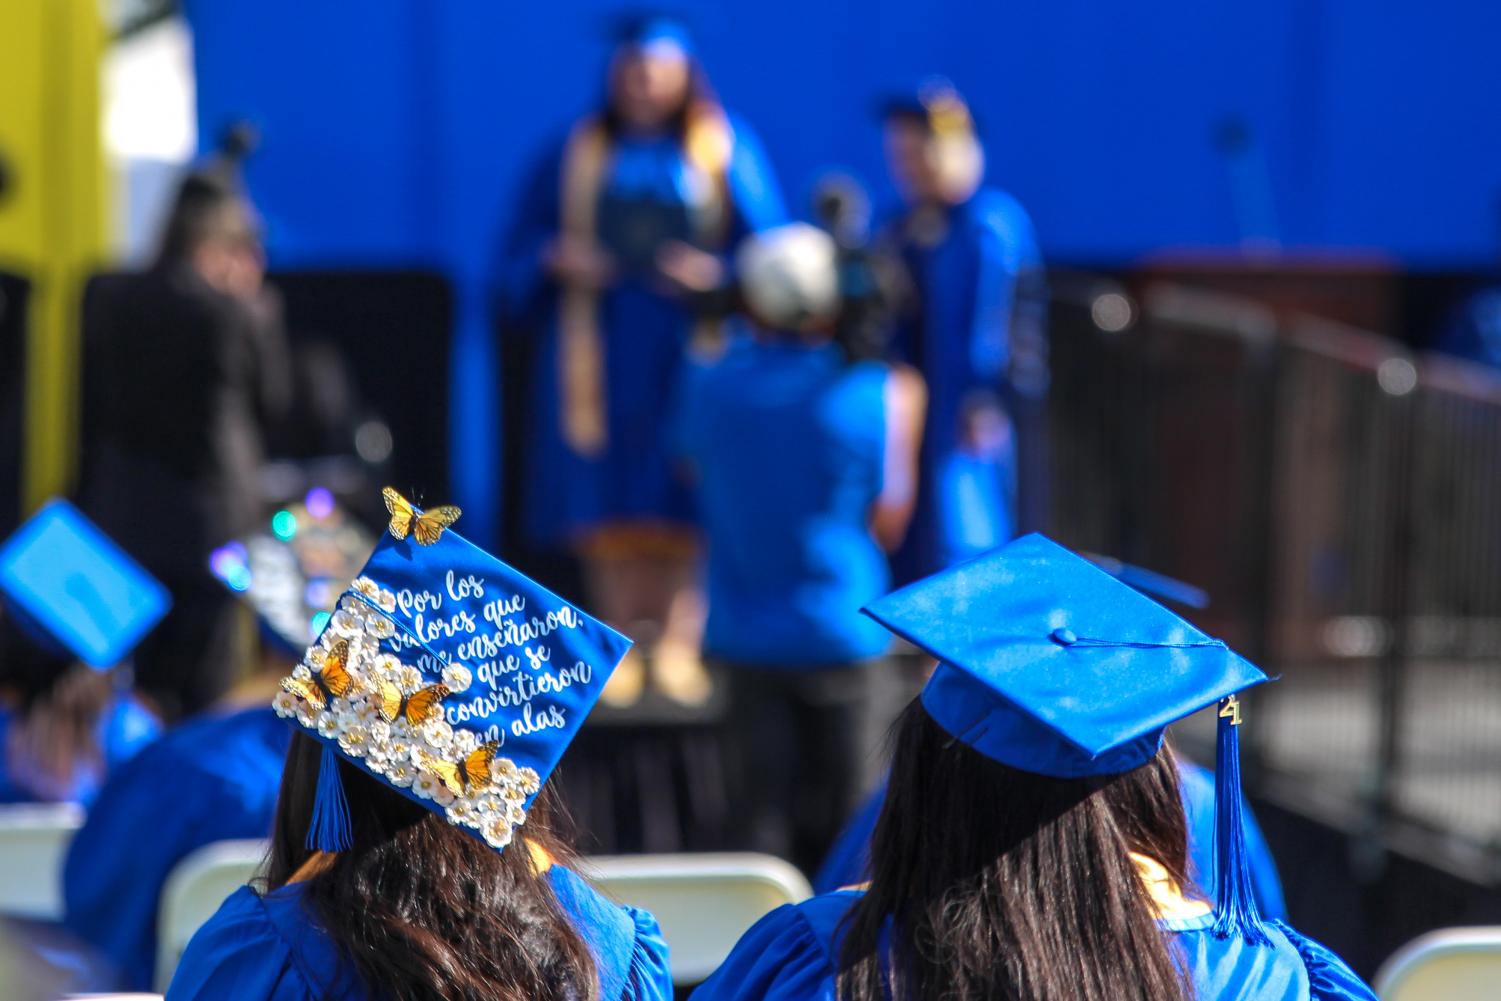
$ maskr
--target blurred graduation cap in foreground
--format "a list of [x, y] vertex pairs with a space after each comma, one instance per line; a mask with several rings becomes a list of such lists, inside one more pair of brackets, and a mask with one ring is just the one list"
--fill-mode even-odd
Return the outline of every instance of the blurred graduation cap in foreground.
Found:
[[0, 548], [0, 595], [7, 613], [29, 640], [51, 653], [69, 655], [99, 670], [121, 662], [168, 611], [172, 602], [166, 589], [80, 512], [65, 500], [52, 500], [23, 525]]

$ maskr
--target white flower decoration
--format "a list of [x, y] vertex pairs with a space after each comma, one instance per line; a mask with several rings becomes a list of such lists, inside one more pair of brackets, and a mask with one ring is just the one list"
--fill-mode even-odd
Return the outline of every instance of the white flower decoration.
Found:
[[279, 691], [273, 699], [272, 706], [277, 716], [281, 718], [289, 718], [296, 713], [298, 700], [291, 693], [284, 691]]
[[341, 728], [337, 717], [332, 712], [324, 711], [317, 716], [316, 729], [320, 736], [327, 739], [335, 738], [339, 733]]
[[339, 735], [338, 740], [340, 748], [347, 754], [353, 757], [363, 758], [368, 750], [368, 734], [363, 726], [354, 726]]
[[490, 772], [492, 780], [497, 784], [508, 785], [513, 783], [517, 780], [518, 772], [515, 762], [508, 758], [496, 757], [491, 761]]
[[376, 605], [389, 614], [394, 614], [396, 607], [396, 598], [393, 592], [382, 588], [375, 599]]
[[460, 665], [451, 665], [442, 670], [442, 683], [454, 693], [460, 693], [465, 691], [472, 685], [472, 675], [468, 669]]
[[328, 631], [339, 637], [348, 639], [356, 636], [363, 632], [364, 626], [359, 615], [355, 612], [345, 608], [340, 608], [330, 619]]
[[384, 775], [390, 765], [386, 752], [372, 743], [365, 755], [363, 762], [368, 768], [378, 774]]
[[528, 767], [524, 767], [518, 771], [517, 778], [522, 791], [527, 795], [532, 795], [538, 792], [541, 784], [540, 777], [536, 771]]
[[420, 671], [415, 667], [408, 665], [402, 665], [397, 672], [396, 682], [404, 694], [409, 695], [414, 693], [423, 687], [424, 680]]
[[437, 777], [426, 771], [418, 771], [410, 785], [413, 793], [422, 799], [431, 800], [439, 789], [444, 788]]
[[399, 759], [393, 758], [385, 771], [385, 777], [394, 787], [403, 788], [411, 786], [417, 776], [417, 772], [409, 762]]
[[376, 639], [383, 640], [392, 638], [396, 631], [394, 623], [389, 619], [381, 615], [372, 614], [368, 627], [370, 635]]
[[351, 584], [351, 590], [375, 603], [379, 603], [381, 592], [381, 587], [365, 575], [355, 579]]
[[305, 656], [304, 662], [312, 672], [321, 672], [326, 665], [328, 652], [322, 645], [316, 645], [309, 648]]
[[511, 842], [513, 834], [513, 828], [503, 817], [495, 816], [484, 821], [481, 828], [481, 833], [488, 844], [497, 849], [502, 849], [508, 846]]
[[508, 809], [505, 815], [508, 822], [514, 827], [518, 827], [524, 824], [527, 816], [524, 808], [517, 804], [511, 804]]
[[298, 721], [303, 727], [313, 728], [320, 712], [312, 704], [302, 700], [298, 700], [295, 709], [295, 714]]
[[458, 799], [451, 790], [445, 785], [440, 783], [433, 792], [432, 799], [438, 806], [449, 807]]
[[391, 743], [392, 725], [377, 715], [375, 719], [368, 721], [367, 725], [369, 729], [371, 743], [382, 748], [388, 748]]
[[292, 675], [293, 678], [304, 681], [311, 681], [312, 677], [312, 673], [308, 666], [299, 663], [293, 670]]
[[443, 718], [437, 718], [424, 725], [422, 732], [423, 739], [431, 746], [436, 749], [446, 751], [451, 744], [454, 734], [452, 727]]
[[451, 749], [455, 756], [460, 757], [467, 755], [476, 749], [479, 745], [478, 737], [474, 732], [466, 729], [455, 729], [451, 743]]
[[479, 815], [470, 801], [459, 799], [447, 807], [446, 818], [450, 823], [460, 826], [475, 827], [479, 825]]
[[387, 653], [382, 653], [374, 658], [370, 669], [372, 674], [385, 680], [398, 681], [398, 673], [402, 667], [400, 660], [394, 655]]

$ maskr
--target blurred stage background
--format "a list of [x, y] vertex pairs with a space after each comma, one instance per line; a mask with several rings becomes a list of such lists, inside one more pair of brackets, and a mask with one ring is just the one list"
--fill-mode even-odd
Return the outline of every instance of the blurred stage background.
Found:
[[[1241, 11], [1171, 0], [1147, 7], [830, 0], [822, 4], [735, 1], [695, 13], [703, 56], [723, 99], [758, 127], [795, 211], [806, 205], [814, 176], [834, 166], [853, 172], [885, 201], [876, 97], [940, 70], [970, 96], [990, 151], [989, 179], [1012, 192], [1033, 215], [1051, 271], [1053, 380], [1046, 527], [1064, 543], [1138, 563], [1208, 590], [1213, 601], [1197, 620], [1285, 678], [1254, 703], [1250, 780], [1285, 876], [1293, 921], [1368, 972], [1397, 945], [1429, 927], [1501, 919], [1501, 380], [1488, 369], [1426, 352], [1451, 306], [1494, 273], [1501, 230], [1501, 136], [1489, 119], [1501, 72], [1493, 53], [1501, 8], [1471, 0], [1383, 9], [1344, 0], [1272, 0]], [[381, 477], [464, 505], [466, 535], [508, 548], [506, 444], [525, 415], [505, 408], [516, 378], [495, 337], [491, 274], [523, 177], [597, 98], [613, 2], [540, 5], [372, 0], [357, 4], [141, 2], [89, 35], [85, 4], [4, 4], [0, 18], [0, 532], [3, 536], [38, 499], [67, 488], [79, 449], [78, 346], [69, 312], [88, 280], [137, 254], [179, 156], [208, 147], [230, 122], [248, 118], [263, 137], [246, 179], [266, 217], [269, 256], [295, 344], [330, 344], [348, 360], [364, 411], [349, 455], [317, 475], [358, 485]], [[98, 114], [87, 86], [98, 60], [115, 69], [117, 113], [171, 124], [144, 150], [78, 133], [69, 152], [42, 140], [45, 121]], [[144, 48], [181, 65], [177, 75], [120, 74]], [[58, 230], [59, 208], [97, 199], [81, 235]], [[62, 174], [52, 168], [81, 149], [101, 170]], [[66, 71], [18, 52], [71, 52]], [[64, 73], [62, 105], [38, 97]], [[98, 184], [108, 152], [115, 181]]]

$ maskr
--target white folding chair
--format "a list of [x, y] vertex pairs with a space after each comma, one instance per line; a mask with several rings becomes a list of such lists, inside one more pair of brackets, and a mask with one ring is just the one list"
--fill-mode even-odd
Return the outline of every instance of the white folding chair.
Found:
[[766, 913], [784, 904], [801, 902], [812, 894], [804, 875], [788, 863], [768, 855], [729, 853], [725, 854], [670, 854], [631, 856], [594, 856], [585, 860], [581, 870], [598, 888], [619, 902], [652, 912], [658, 920], [671, 950], [673, 981], [680, 986], [702, 982], [722, 963], [742, 934]]
[[22, 804], [0, 806], [0, 913], [29, 918], [58, 919], [63, 915], [62, 871], [67, 849], [72, 837], [83, 821], [84, 811], [76, 803]]
[[175, 866], [163, 889], [158, 917], [158, 950], [156, 972], [156, 986], [165, 991], [181, 957], [194, 933], [214, 914], [229, 895], [250, 881], [260, 867], [267, 853], [267, 843], [260, 839], [219, 842], [208, 845], [190, 854]]
[[1408, 943], [1387, 959], [1377, 974], [1374, 987], [1382, 1001], [1492, 1001], [1501, 995], [1501, 926], [1443, 929], [1421, 936]]

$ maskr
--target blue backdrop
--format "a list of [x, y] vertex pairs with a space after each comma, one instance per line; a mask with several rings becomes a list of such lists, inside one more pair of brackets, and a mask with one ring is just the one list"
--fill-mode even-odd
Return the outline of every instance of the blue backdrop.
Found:
[[[1055, 261], [1120, 264], [1163, 250], [1224, 252], [1276, 238], [1289, 251], [1382, 253], [1410, 267], [1482, 267], [1495, 257], [1501, 166], [1501, 131], [1492, 120], [1495, 95], [1501, 94], [1501, 5], [1472, 0], [1372, 4], [1349, 0], [1271, 0], [1243, 5], [1161, 0], [1145, 5], [1066, 0], [1045, 4], [936, 0], [737, 0], [692, 6], [705, 60], [721, 97], [760, 129], [794, 205], [804, 205], [813, 175], [830, 165], [849, 168], [884, 195], [878, 132], [871, 111], [878, 94], [942, 71], [970, 96], [989, 141], [992, 180], [1014, 192], [1033, 213], [1046, 253]], [[452, 409], [457, 501], [474, 510], [472, 535], [491, 520], [496, 469], [493, 347], [486, 327], [486, 281], [520, 176], [601, 93], [609, 14], [635, 5], [597, 0], [546, 3], [487, 0], [258, 0], [254, 3], [186, 0], [195, 45], [200, 131], [210, 141], [233, 118], [247, 116], [261, 124], [264, 142], [248, 176], [269, 222], [276, 266], [420, 265], [448, 272], [458, 293]], [[1216, 142], [1230, 119], [1242, 123], [1243, 142]]]

